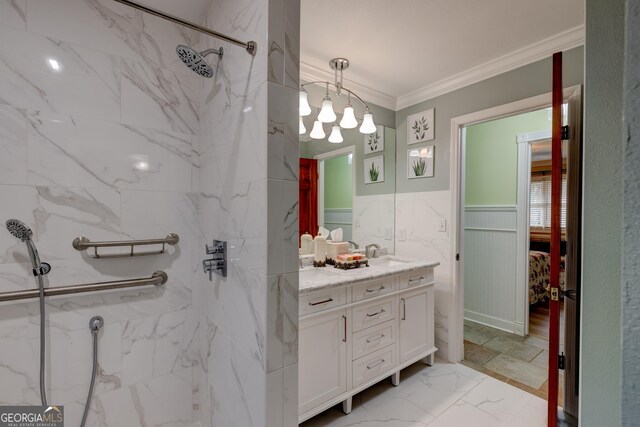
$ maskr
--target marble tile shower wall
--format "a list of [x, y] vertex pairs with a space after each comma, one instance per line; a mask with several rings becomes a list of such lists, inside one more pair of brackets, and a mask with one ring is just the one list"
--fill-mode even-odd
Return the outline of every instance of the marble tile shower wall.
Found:
[[[298, 136], [297, 131], [300, 0], [250, 0], [222, 1], [214, 0], [207, 16], [207, 25], [239, 39], [257, 41], [259, 50], [253, 59], [239, 48], [226, 48], [224, 58], [218, 65], [214, 78], [202, 82], [200, 137], [200, 216], [204, 239], [208, 241], [215, 238], [229, 241], [230, 265], [227, 279], [214, 276], [213, 282], [202, 276], [198, 300], [202, 306], [200, 324], [207, 330], [201, 336], [201, 370], [199, 393], [201, 420], [203, 427], [297, 426], [297, 357], [298, 269], [297, 260], [298, 226]], [[201, 48], [220, 47], [220, 41], [203, 37]]]
[[[192, 285], [200, 257], [201, 234], [199, 222], [198, 159], [199, 102], [201, 81], [177, 60], [174, 49], [177, 43], [195, 44], [194, 36], [179, 27], [108, 0], [0, 0], [0, 220], [14, 217], [24, 220], [33, 229], [41, 257], [53, 266], [48, 286], [147, 276], [162, 268], [171, 278], [163, 289], [143, 289], [50, 298], [47, 304], [48, 343], [47, 374], [50, 402], [65, 405], [68, 425], [78, 425], [91, 373], [91, 340], [87, 322], [92, 315], [103, 315], [106, 325], [100, 339], [100, 372], [88, 425], [113, 426], [187, 426], [198, 420], [197, 395], [200, 353], [199, 316], [193, 300], [197, 295]], [[38, 404], [38, 310], [36, 302], [3, 304], [0, 308], [0, 404]], [[180, 234], [180, 244], [164, 256], [96, 261], [74, 250], [70, 244], [76, 235], [101, 240], [161, 237], [171, 232]], [[25, 246], [0, 228], [0, 292], [34, 287]]]

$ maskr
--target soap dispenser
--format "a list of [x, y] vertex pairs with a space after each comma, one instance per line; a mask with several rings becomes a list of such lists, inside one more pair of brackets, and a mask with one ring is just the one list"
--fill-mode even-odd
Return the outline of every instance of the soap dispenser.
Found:
[[301, 236], [301, 249], [300, 251], [301, 255], [310, 255], [314, 254], [314, 248], [313, 237], [307, 232]]
[[315, 237], [313, 241], [314, 253], [314, 261], [313, 263], [314, 267], [326, 267], [326, 259], [327, 241], [325, 237], [319, 234]]

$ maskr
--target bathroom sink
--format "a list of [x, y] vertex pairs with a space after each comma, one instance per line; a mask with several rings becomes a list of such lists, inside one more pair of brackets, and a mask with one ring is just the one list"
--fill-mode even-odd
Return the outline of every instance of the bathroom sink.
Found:
[[386, 255], [381, 257], [369, 259], [370, 266], [381, 267], [397, 267], [404, 266], [414, 261], [415, 260], [407, 259], [391, 255]]

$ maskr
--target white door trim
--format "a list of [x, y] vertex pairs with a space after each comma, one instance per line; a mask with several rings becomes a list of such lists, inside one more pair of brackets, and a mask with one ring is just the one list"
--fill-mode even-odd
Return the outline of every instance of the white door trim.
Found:
[[[314, 156], [314, 159], [318, 160], [318, 225], [324, 225], [324, 161], [326, 160], [351, 154], [352, 158], [352, 209], [353, 207], [353, 202], [356, 192], [355, 154], [355, 145], [352, 145], [324, 153], [319, 154]], [[352, 231], [351, 235], [353, 236], [353, 225], [356, 221], [352, 221]], [[316, 231], [313, 233], [317, 233], [317, 229]]]
[[[451, 118], [450, 167], [452, 233], [451, 240], [451, 251], [450, 255], [452, 260], [450, 275], [452, 291], [449, 343], [449, 361], [455, 363], [461, 361], [464, 357], [464, 321], [464, 301], [463, 264], [464, 260], [461, 254], [460, 261], [456, 262], [456, 255], [463, 253], [463, 225], [464, 205], [460, 199], [465, 190], [462, 186], [464, 182], [464, 168], [462, 152], [463, 135], [466, 126], [541, 109], [551, 106], [551, 92], [457, 117]], [[564, 93], [565, 100], [581, 91], [581, 85], [565, 88]]]
[[551, 129], [542, 131], [518, 134], [516, 140], [518, 147], [517, 203], [517, 270], [518, 289], [524, 292], [524, 298], [517, 298], [522, 302], [518, 310], [523, 310], [524, 316], [524, 334], [528, 336], [529, 330], [529, 286], [528, 281], [529, 269], [530, 223], [530, 196], [531, 174], [531, 145], [533, 142], [551, 139]]

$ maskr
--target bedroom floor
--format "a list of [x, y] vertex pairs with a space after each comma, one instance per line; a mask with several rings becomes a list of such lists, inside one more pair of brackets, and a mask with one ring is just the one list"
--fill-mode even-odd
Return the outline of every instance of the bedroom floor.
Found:
[[[462, 363], [480, 372], [544, 399], [548, 397], [548, 380], [547, 367], [549, 354], [548, 347], [549, 309], [547, 304], [536, 304], [530, 308], [530, 317], [529, 336], [522, 337], [471, 322], [465, 321], [464, 331], [465, 343], [465, 358]], [[560, 311], [560, 337], [561, 343], [559, 350], [563, 351], [564, 333], [564, 306], [561, 301]], [[565, 387], [562, 370], [559, 379], [561, 392]], [[559, 395], [559, 406], [563, 405], [563, 396], [562, 391]]]

